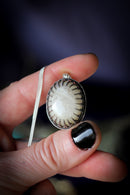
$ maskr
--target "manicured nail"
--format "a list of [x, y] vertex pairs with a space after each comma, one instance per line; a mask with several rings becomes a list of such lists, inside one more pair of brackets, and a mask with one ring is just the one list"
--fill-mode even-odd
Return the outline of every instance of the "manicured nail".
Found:
[[94, 145], [96, 138], [96, 134], [94, 130], [94, 129], [90, 123], [84, 122], [80, 124], [78, 125], [80, 126], [75, 127], [77, 128], [72, 129], [71, 135], [74, 143], [77, 147], [81, 149], [86, 150], [89, 148], [90, 148]]

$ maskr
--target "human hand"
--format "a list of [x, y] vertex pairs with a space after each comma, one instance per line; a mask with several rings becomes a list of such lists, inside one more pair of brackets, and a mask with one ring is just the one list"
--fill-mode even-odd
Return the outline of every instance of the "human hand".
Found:
[[[38, 72], [26, 77], [19, 81], [12, 84], [0, 92], [0, 145], [1, 149], [0, 156], [0, 192], [3, 194], [22, 194], [27, 191], [31, 194], [41, 194], [42, 192], [47, 193], [54, 194], [55, 192], [52, 184], [46, 179], [58, 173], [71, 176], [80, 177], [85, 177], [97, 180], [114, 182], [119, 181], [125, 177], [127, 172], [125, 164], [120, 160], [108, 153], [97, 151], [96, 150], [101, 140], [101, 136], [100, 131], [96, 124], [90, 121], [78, 124], [77, 126], [67, 130], [60, 130], [37, 143], [35, 143], [31, 146], [20, 149], [18, 144], [12, 138], [12, 132], [14, 128], [28, 118], [33, 112], [39, 72]], [[89, 54], [82, 55], [78, 55], [67, 58], [52, 64], [46, 68], [43, 80], [43, 88], [40, 105], [45, 103], [47, 93], [54, 82], [62, 77], [63, 73], [69, 73], [73, 79], [80, 81], [85, 80], [95, 72], [98, 66], [98, 61], [95, 55]], [[83, 137], [86, 137], [87, 142], [81, 147], [84, 149], [79, 149], [83, 141]], [[76, 140], [78, 133], [83, 135], [80, 142]], [[92, 130], [88, 137], [88, 129]]]

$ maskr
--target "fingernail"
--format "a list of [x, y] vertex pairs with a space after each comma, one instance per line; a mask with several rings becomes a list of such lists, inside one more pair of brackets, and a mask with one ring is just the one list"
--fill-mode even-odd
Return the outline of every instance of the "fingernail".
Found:
[[80, 124], [78, 125], [80, 126], [75, 127], [77, 128], [72, 129], [71, 135], [74, 143], [77, 147], [81, 149], [86, 150], [90, 148], [94, 145], [96, 138], [96, 134], [94, 130], [94, 129], [90, 123], [84, 122]]

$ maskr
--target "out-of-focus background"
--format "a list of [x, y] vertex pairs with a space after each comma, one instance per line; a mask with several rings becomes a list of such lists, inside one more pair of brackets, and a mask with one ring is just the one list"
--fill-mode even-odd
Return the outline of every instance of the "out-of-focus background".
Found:
[[[95, 53], [99, 59], [99, 67], [95, 75], [82, 83], [87, 95], [88, 104], [87, 107], [86, 118], [96, 121], [100, 127], [102, 132], [102, 142], [98, 149], [109, 152], [114, 154], [125, 161], [129, 168], [130, 158], [128, 140], [130, 136], [130, 96], [129, 94], [130, 84], [129, 51], [128, 41], [129, 37], [129, 20], [128, 2], [124, 0], [120, 1], [119, 0], [99, 1], [94, 0], [90, 1], [84, 0], [50, 0], [46, 1], [42, 0], [1, 0], [0, 3], [0, 54], [0, 90], [12, 82], [17, 80], [53, 62], [69, 56], [81, 53]], [[115, 184], [99, 182], [82, 178], [71, 178], [58, 175], [52, 179], [59, 194], [83, 194], [82, 191], [85, 193], [88, 188], [95, 185], [110, 186], [128, 185], [129, 181], [129, 176], [121, 182]], [[49, 123], [46, 115], [45, 106], [42, 106], [39, 111], [35, 135], [36, 139], [44, 137], [57, 130]], [[22, 139], [28, 137], [31, 121], [29, 118], [25, 123], [22, 124], [14, 130], [14, 137]]]

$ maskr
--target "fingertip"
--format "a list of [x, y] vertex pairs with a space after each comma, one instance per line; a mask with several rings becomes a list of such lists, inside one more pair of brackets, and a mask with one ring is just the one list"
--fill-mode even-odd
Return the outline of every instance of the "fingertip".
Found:
[[81, 57], [82, 59], [84, 55], [84, 60], [86, 67], [86, 71], [88, 76], [86, 77], [88, 78], [94, 74], [97, 70], [99, 65], [99, 60], [96, 54], [92, 53], [89, 53], [81, 55]]
[[92, 62], [93, 64], [93, 68], [94, 72], [92, 73], [96, 72], [97, 68], [98, 70], [99, 63], [99, 59], [97, 55], [94, 53], [90, 52], [86, 54], [84, 54], [87, 60]]
[[119, 182], [123, 180], [127, 175], [128, 171], [126, 164], [121, 160], [111, 154], [106, 153], [107, 156], [105, 162], [104, 162], [106, 165], [106, 167], [104, 175], [103, 181], [112, 182]]
[[127, 166], [124, 161], [121, 160], [111, 154], [108, 155], [112, 156], [109, 158], [112, 158], [108, 160], [110, 161], [111, 159], [110, 168], [108, 167], [110, 170], [111, 175], [110, 176], [110, 182], [119, 182], [126, 178], [127, 174], [128, 174], [128, 170]]
[[[77, 55], [78, 60], [81, 59], [81, 64], [85, 65], [84, 66], [84, 72], [88, 74], [85, 75], [87, 75], [86, 79], [88, 78], [96, 72], [98, 68], [99, 64], [99, 60], [96, 54], [92, 53], [88, 53], [84, 54], [81, 54]], [[83, 71], [82, 74], [83, 76]], [[75, 59], [76, 61], [76, 58]], [[84, 78], [85, 80], [85, 77]]]
[[96, 64], [98, 67], [99, 64], [99, 60], [98, 56], [94, 53], [93, 52], [90, 52], [86, 54], [88, 55], [94, 59], [95, 59]]
[[126, 164], [121, 160], [109, 153], [100, 151], [96, 151], [90, 158], [81, 165], [80, 170], [83, 174], [84, 177], [86, 177], [97, 180], [107, 182], [117, 182], [121, 181], [126, 177], [128, 172]]

